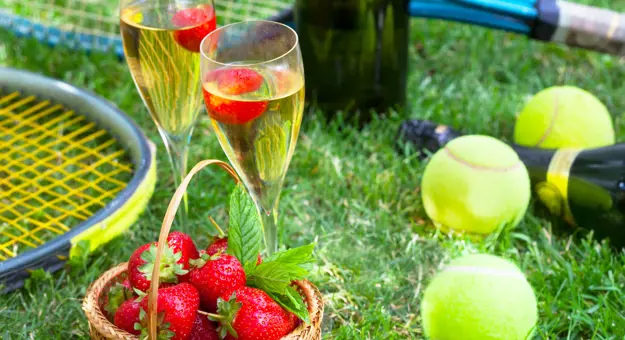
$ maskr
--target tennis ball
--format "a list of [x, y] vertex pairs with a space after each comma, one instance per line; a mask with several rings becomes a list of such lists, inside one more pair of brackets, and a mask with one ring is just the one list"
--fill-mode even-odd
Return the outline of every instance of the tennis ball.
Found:
[[423, 204], [427, 214], [434, 224], [444, 232], [452, 231], [473, 235], [486, 235], [503, 226], [515, 227], [525, 215], [530, 199], [530, 179], [526, 168], [514, 150], [506, 144], [492, 137], [479, 135], [465, 135], [452, 140], [432, 156], [424, 171], [421, 192]]
[[454, 339], [471, 340], [515, 340], [531, 339], [537, 319], [537, 301], [533, 290], [520, 269], [512, 262], [496, 256], [484, 254], [473, 254], [454, 259], [442, 271], [437, 274], [425, 290], [421, 305], [421, 315], [425, 334], [432, 340], [450, 340]]
[[525, 146], [552, 149], [569, 147], [592, 148], [615, 144], [615, 134], [611, 117], [605, 105], [592, 94], [582, 89], [572, 86], [555, 86], [543, 90], [534, 95], [526, 104], [517, 117], [514, 132], [514, 143]]

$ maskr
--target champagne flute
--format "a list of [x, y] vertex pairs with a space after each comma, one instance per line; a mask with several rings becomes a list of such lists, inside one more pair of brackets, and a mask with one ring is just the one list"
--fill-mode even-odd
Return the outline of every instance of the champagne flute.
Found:
[[282, 185], [298, 138], [304, 106], [304, 70], [296, 32], [288, 26], [276, 22], [259, 20], [235, 23], [219, 28], [205, 37], [201, 46], [201, 64], [204, 100], [213, 127], [222, 148], [252, 197], [262, 217], [266, 250], [269, 255], [277, 251], [277, 208]]
[[[201, 87], [198, 81], [200, 73], [200, 44], [203, 38], [216, 29], [216, 18], [212, 0], [120, 0], [120, 27], [125, 56], [135, 84], [143, 101], [156, 125], [167, 150], [173, 172], [175, 185], [179, 185], [187, 172], [188, 148], [191, 136], [202, 107]], [[182, 226], [186, 221], [188, 211], [187, 200], [185, 195], [183, 208], [178, 215], [178, 221]]]

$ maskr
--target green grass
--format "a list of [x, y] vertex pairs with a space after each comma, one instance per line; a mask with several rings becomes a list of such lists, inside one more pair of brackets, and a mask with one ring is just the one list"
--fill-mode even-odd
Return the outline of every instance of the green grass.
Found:
[[[319, 113], [307, 112], [300, 139], [285, 184], [280, 207], [282, 226], [281, 242], [290, 248], [316, 240], [318, 264], [311, 279], [319, 286], [327, 300], [324, 339], [417, 339], [423, 336], [419, 311], [420, 298], [432, 277], [451, 258], [468, 253], [487, 252], [511, 259], [524, 270], [539, 299], [539, 323], [536, 339], [622, 339], [625, 335], [625, 254], [593, 239], [588, 233], [564, 233], [550, 221], [529, 214], [517, 228], [478, 242], [439, 235], [426, 223], [419, 196], [419, 183], [424, 165], [412, 156], [398, 155], [393, 148], [397, 126], [406, 117], [431, 119], [462, 128], [465, 132], [488, 134], [510, 141], [515, 116], [525, 98], [549, 85], [572, 84], [591, 90], [607, 105], [614, 117], [618, 140], [623, 141], [622, 114], [625, 110], [625, 61], [615, 57], [529, 41], [522, 37], [459, 24], [413, 19], [409, 94], [411, 109], [404, 115], [395, 114], [385, 120], [376, 120], [361, 131], [321, 120]], [[7, 339], [49, 339], [88, 338], [88, 327], [79, 305], [88, 285], [110, 266], [127, 259], [136, 246], [155, 239], [173, 188], [164, 148], [130, 78], [126, 65], [111, 56], [83, 54], [61, 48], [51, 49], [30, 40], [20, 39], [0, 30], [0, 64], [35, 71], [94, 91], [120, 106], [142, 126], [152, 140], [158, 143], [159, 182], [147, 211], [125, 236], [108, 244], [86, 261], [49, 276], [39, 273], [22, 290], [0, 297], [0, 335]], [[211, 230], [207, 217], [211, 215], [224, 225], [224, 207], [233, 183], [221, 172], [207, 171], [199, 175], [190, 189], [191, 224], [188, 230], [198, 237], [198, 244], [203, 247]], [[225, 158], [206, 121], [202, 119], [192, 141], [191, 163], [204, 158]]]

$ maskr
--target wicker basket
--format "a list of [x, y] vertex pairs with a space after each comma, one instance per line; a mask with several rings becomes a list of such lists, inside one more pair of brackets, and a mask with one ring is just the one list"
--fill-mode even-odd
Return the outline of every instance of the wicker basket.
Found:
[[[122, 263], [102, 274], [88, 289], [82, 307], [88, 320], [90, 331], [91, 339], [119, 339], [138, 340], [138, 336], [133, 335], [118, 328], [106, 318], [102, 312], [102, 307], [104, 295], [114, 283], [123, 281], [127, 275], [127, 263]], [[307, 305], [310, 315], [310, 324], [301, 324], [281, 340], [321, 340], [321, 323], [324, 305], [322, 297], [317, 288], [309, 282], [304, 280], [295, 282]], [[205, 167], [212, 164], [220, 167], [228, 172], [238, 184], [239, 180], [234, 170], [226, 163], [216, 160], [206, 160], [197, 164], [189, 173], [177, 189], [167, 209], [160, 233], [158, 242], [156, 262], [159, 262], [176, 212], [191, 179], [195, 174]], [[148, 304], [148, 322], [150, 334], [150, 339], [156, 339], [156, 300], [158, 285], [151, 285]], [[151, 282], [158, 282], [159, 274], [159, 267], [155, 266]]]

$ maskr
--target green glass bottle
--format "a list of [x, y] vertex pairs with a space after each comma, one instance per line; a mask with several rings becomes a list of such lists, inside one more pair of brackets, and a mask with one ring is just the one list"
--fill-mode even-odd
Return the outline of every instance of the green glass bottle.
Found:
[[361, 120], [367, 121], [372, 109], [381, 114], [390, 109], [400, 109], [405, 105], [408, 47], [409, 16], [407, 10], [407, 0], [295, 0], [294, 17], [305, 68], [307, 100], [323, 110], [331, 117], [336, 111], [345, 111], [350, 117], [357, 113]]
[[[527, 168], [532, 185], [532, 193], [539, 203], [537, 212], [545, 212], [570, 225], [594, 231], [594, 236], [599, 239], [609, 238], [612, 245], [621, 248], [625, 247], [625, 142], [610, 146], [590, 149], [562, 149], [554, 150], [522, 147], [517, 145], [511, 145]], [[399, 146], [408, 142], [420, 152], [427, 150], [434, 152], [462, 134], [454, 129], [425, 120], [408, 120], [401, 125], [398, 138]]]

